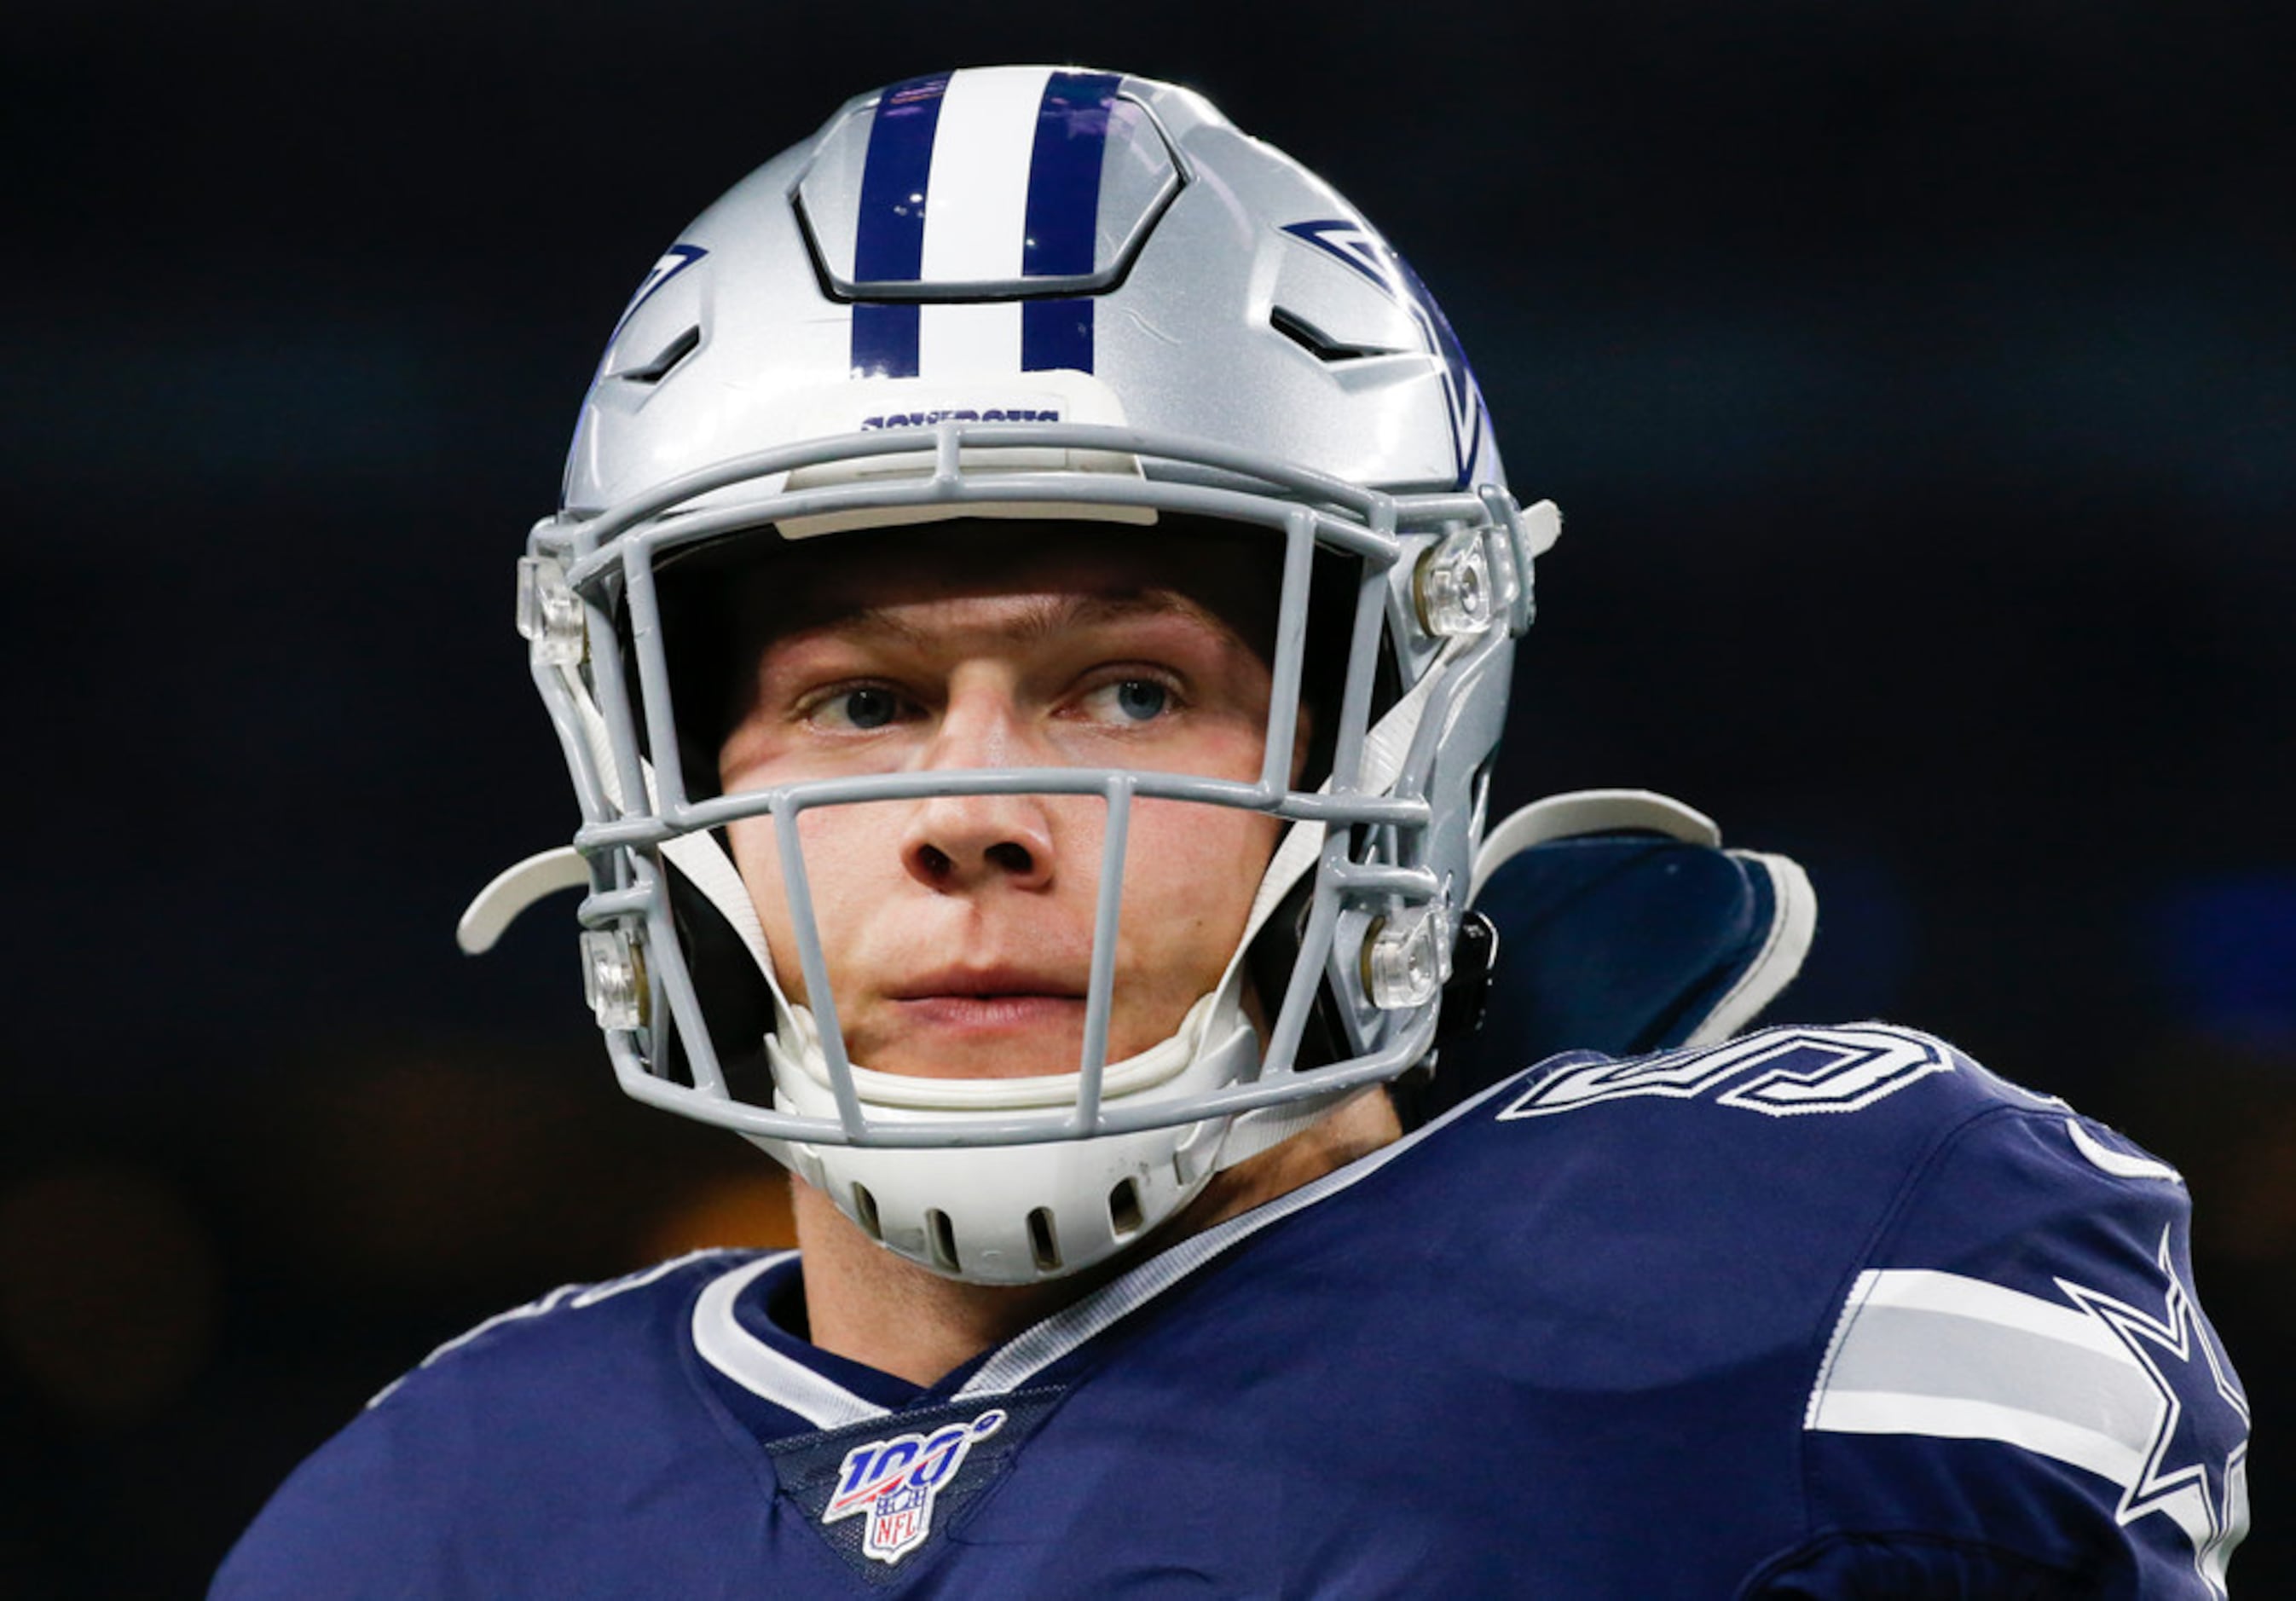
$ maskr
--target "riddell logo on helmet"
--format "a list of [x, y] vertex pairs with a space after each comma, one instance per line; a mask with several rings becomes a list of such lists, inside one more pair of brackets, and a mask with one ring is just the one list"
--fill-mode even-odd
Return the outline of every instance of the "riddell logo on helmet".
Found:
[[1057, 408], [993, 407], [989, 408], [940, 408], [914, 412], [897, 412], [865, 417], [859, 425], [862, 431], [928, 426], [946, 421], [970, 422], [1060, 422], [1062, 416]]

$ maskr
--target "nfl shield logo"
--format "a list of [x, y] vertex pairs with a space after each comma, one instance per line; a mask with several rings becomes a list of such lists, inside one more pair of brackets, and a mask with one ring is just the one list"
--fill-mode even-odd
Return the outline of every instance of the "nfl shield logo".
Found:
[[861, 1548], [868, 1558], [892, 1564], [920, 1546], [930, 1533], [933, 1501], [939, 1490], [953, 1480], [972, 1444], [995, 1433], [1006, 1421], [1003, 1409], [989, 1409], [967, 1423], [947, 1424], [930, 1434], [912, 1433], [857, 1446], [845, 1456], [837, 1488], [821, 1515], [824, 1525], [857, 1515], [866, 1516]]

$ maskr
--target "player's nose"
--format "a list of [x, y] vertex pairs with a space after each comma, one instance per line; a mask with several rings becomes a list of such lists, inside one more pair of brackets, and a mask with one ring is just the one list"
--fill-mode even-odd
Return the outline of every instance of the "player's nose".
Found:
[[1055, 857], [1052, 832], [1040, 801], [1033, 796], [976, 795], [937, 797], [921, 804], [906, 833], [902, 846], [904, 866], [913, 877], [936, 889], [962, 890], [1002, 881], [1017, 889], [1044, 889], [1052, 885]]
[[[1014, 888], [1046, 888], [1051, 884], [1056, 856], [1051, 820], [1042, 797], [1029, 794], [972, 794], [932, 797], [918, 804], [901, 842], [904, 865], [914, 877], [937, 889], [963, 889], [1002, 879]], [[1018, 708], [1004, 694], [985, 691], [953, 695], [919, 762], [927, 770], [973, 770], [1054, 765], [1052, 755], [1031, 738]]]

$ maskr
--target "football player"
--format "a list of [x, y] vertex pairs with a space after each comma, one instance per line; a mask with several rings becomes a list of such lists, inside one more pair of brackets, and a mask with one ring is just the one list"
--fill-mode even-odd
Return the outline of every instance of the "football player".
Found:
[[1555, 796], [1487, 829], [1485, 797], [1534, 569], [1560, 521], [1509, 492], [1476, 383], [1440, 311], [1399, 255], [1332, 188], [1183, 88], [1108, 72], [1004, 67], [935, 74], [858, 98], [709, 209], [654, 265], [611, 335], [573, 441], [560, 511], [536, 527], [520, 571], [519, 620], [583, 810], [574, 845], [512, 868], [465, 918], [473, 949], [538, 896], [578, 884], [587, 991], [619, 1081], [638, 1100], [736, 1130], [791, 1170], [800, 1252], [708, 1252], [518, 1308], [439, 1350], [300, 1468], [228, 1559], [218, 1595], [2115, 1596], [2217, 1596], [2245, 1522], [2245, 1399], [2193, 1293], [2179, 1176], [2120, 1137], [1915, 1031], [1874, 1023], [1745, 1031], [1808, 948], [1815, 903], [1792, 862], [1726, 850], [1699, 813], [1636, 791]]

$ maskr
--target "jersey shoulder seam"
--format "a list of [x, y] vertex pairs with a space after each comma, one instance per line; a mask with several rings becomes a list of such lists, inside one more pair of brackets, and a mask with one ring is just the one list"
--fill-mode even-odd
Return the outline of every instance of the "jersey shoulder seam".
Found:
[[440, 1344], [369, 1400], [363, 1409], [371, 1411], [387, 1402], [409, 1380], [451, 1359], [465, 1350], [507, 1328], [554, 1318], [555, 1315], [586, 1309], [659, 1283], [704, 1262], [716, 1262], [733, 1256], [756, 1254], [738, 1248], [713, 1247], [696, 1250], [611, 1279], [563, 1285], [534, 1300], [495, 1314]]

